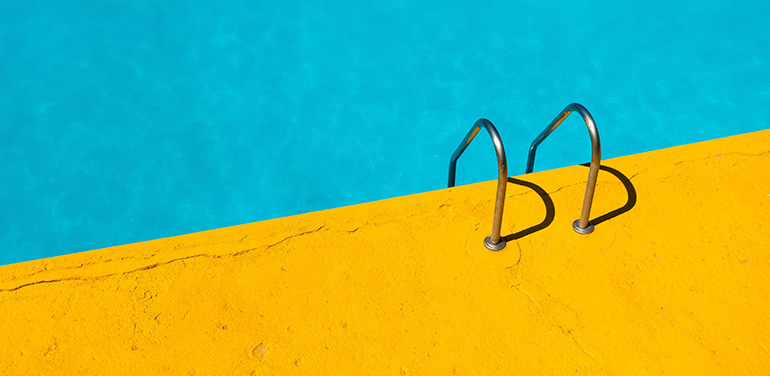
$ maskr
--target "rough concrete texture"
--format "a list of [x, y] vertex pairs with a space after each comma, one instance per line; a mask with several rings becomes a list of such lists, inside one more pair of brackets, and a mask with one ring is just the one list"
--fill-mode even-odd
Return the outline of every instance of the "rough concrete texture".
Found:
[[521, 176], [509, 183], [502, 231], [510, 242], [502, 252], [488, 251], [482, 244], [491, 227], [495, 182], [487, 182], [313, 213], [0, 267], [0, 375], [86, 374], [277, 375], [281, 374], [398, 375], [458, 374], [477, 375], [532, 374], [770, 374], [770, 233], [770, 130], [604, 161], [591, 215], [597, 227], [592, 235], [575, 234], [570, 224], [579, 217], [588, 167], [578, 166]]

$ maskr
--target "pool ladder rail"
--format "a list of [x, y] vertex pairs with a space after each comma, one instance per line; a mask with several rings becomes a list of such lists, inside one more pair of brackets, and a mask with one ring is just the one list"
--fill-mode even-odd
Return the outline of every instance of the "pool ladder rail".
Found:
[[456, 168], [457, 160], [482, 128], [486, 129], [492, 139], [495, 148], [498, 164], [498, 181], [492, 229], [492, 235], [485, 238], [484, 243], [488, 249], [497, 251], [503, 249], [507, 243], [500, 236], [507, 181], [507, 160], [502, 140], [496, 128], [489, 120], [483, 118], [476, 121], [463, 140], [457, 148], [450, 159], [448, 179], [448, 187], [455, 187]]
[[[590, 223], [589, 218], [601, 161], [601, 149], [598, 129], [590, 112], [583, 106], [577, 103], [570, 103], [554, 119], [531, 143], [529, 150], [525, 173], [529, 175], [533, 170], [537, 148], [571, 113], [576, 112], [582, 117], [588, 129], [591, 141], [592, 153], [586, 190], [581, 213], [581, 217], [573, 222], [573, 229], [580, 234], [587, 234], [593, 232], [594, 226]], [[450, 158], [448, 178], [448, 187], [455, 187], [456, 165], [458, 159], [482, 128], [486, 129], [492, 139], [498, 161], [498, 180], [491, 236], [485, 238], [484, 243], [487, 248], [495, 251], [503, 249], [507, 243], [501, 236], [502, 219], [508, 175], [507, 170], [507, 160], [502, 140], [496, 128], [489, 120], [483, 118], [476, 121]]]

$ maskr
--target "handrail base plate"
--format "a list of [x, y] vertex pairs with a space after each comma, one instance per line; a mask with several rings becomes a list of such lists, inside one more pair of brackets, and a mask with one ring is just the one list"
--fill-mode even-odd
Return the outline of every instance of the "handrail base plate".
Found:
[[573, 223], [573, 228], [575, 232], [582, 234], [588, 234], [593, 232], [594, 230], [594, 225], [589, 222], [587, 227], [585, 228], [580, 228], [579, 225], [579, 221], [581, 220], [575, 220]]
[[501, 238], [499, 242], [495, 244], [491, 243], [491, 236], [485, 237], [484, 244], [489, 250], [496, 251], [502, 250], [506, 245], [506, 241], [505, 240]]

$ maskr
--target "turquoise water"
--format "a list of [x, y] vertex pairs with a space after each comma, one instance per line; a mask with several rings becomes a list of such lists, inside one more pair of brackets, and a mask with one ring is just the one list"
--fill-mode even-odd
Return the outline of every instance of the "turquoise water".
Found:
[[[460, 2], [393, 1], [381, 4], [352, 1], [231, 1], [223, 2], [75, 1], [0, 1], [0, 244], [0, 263], [4, 264], [221, 227], [437, 189], [445, 187], [448, 157], [476, 119], [485, 116], [497, 125], [507, 148], [511, 175], [523, 173], [528, 143], [568, 102], [580, 102], [594, 114], [602, 139], [604, 158], [608, 158], [768, 128], [770, 89], [770, 36], [767, 19], [770, 2], [754, 0], [738, 2], [654, 1], [636, 5], [623, 2]], [[571, 118], [539, 148], [537, 170], [581, 163], [591, 158], [585, 125]], [[496, 178], [496, 168], [490, 141], [482, 134], [458, 164], [458, 185]]]

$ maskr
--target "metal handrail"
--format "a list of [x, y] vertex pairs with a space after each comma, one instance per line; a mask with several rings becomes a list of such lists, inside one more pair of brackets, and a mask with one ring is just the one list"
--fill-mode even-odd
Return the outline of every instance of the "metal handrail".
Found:
[[498, 181], [495, 204], [492, 231], [491, 236], [485, 238], [484, 243], [488, 249], [497, 251], [503, 249], [507, 243], [500, 236], [507, 180], [507, 163], [506, 156], [501, 138], [495, 127], [489, 120], [483, 118], [476, 121], [473, 126], [450, 158], [448, 180], [448, 188], [455, 187], [455, 180], [457, 160], [462, 154], [480, 130], [482, 128], [486, 129], [492, 139], [496, 152], [498, 164]]
[[533, 169], [536, 150], [539, 144], [552, 132], [574, 111], [579, 113], [587, 125], [591, 140], [592, 148], [592, 155], [586, 190], [580, 219], [573, 222], [573, 228], [577, 233], [586, 234], [590, 233], [594, 230], [594, 226], [589, 221], [589, 217], [601, 160], [601, 148], [598, 130], [593, 118], [587, 109], [583, 106], [577, 103], [572, 103], [565, 107], [559, 114], [537, 137], [532, 143], [530, 147], [526, 168], [526, 174], [531, 173]]

